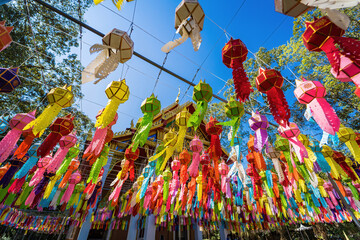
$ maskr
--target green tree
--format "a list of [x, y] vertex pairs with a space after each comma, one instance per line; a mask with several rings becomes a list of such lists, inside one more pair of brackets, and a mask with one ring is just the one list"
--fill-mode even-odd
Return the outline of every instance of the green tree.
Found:
[[[81, 76], [82, 66], [76, 55], [72, 52], [73, 48], [79, 47], [79, 26], [70, 21], [32, 1], [24, 0], [15, 0], [8, 4], [0, 6], [0, 16], [1, 20], [6, 20], [6, 26], [15, 26], [11, 34], [13, 42], [9, 47], [0, 53], [0, 61], [3, 68], [20, 66], [19, 70], [19, 74], [22, 84], [11, 93], [5, 94], [0, 94], [0, 99], [1, 103], [0, 108], [1, 116], [7, 116], [12, 117], [17, 113], [28, 112], [36, 108], [38, 115], [48, 103], [46, 99], [46, 95], [51, 88], [62, 86], [66, 84], [71, 85], [75, 99], [75, 103], [70, 107], [63, 110], [59, 115], [60, 116], [70, 113], [75, 115], [75, 127], [78, 131], [78, 136], [92, 128], [93, 125], [88, 117], [79, 110], [80, 100], [83, 96], [81, 92]], [[85, 10], [92, 4], [92, 0], [83, 0], [75, 1], [67, 0], [61, 1], [49, 0], [48, 3], [73, 16], [79, 18], [83, 16]]]
[[[327, 90], [327, 94], [326, 98], [336, 111], [338, 116], [343, 123], [357, 131], [360, 130], [360, 117], [358, 117], [360, 108], [360, 103], [358, 97], [354, 94], [355, 86], [353, 83], [343, 83], [336, 79], [330, 72], [331, 66], [324, 52], [309, 52], [303, 44], [302, 35], [305, 29], [305, 21], [309, 21], [316, 17], [321, 17], [322, 15], [318, 9], [304, 14], [294, 20], [293, 33], [293, 37], [285, 44], [269, 50], [262, 47], [255, 53], [256, 57], [249, 55], [247, 61], [243, 64], [252, 85], [255, 90], [249, 101], [245, 103], [245, 109], [249, 111], [256, 109], [262, 113], [267, 115], [269, 121], [275, 123], [270, 113], [266, 99], [266, 95], [259, 93], [256, 89], [255, 81], [259, 67], [270, 67], [280, 71], [286, 79], [282, 88], [285, 93], [292, 115], [292, 120], [298, 124], [303, 133], [314, 135], [319, 139], [321, 136], [321, 132], [317, 124], [306, 121], [304, 114], [306, 106], [298, 103], [293, 93], [294, 89], [295, 79], [302, 77], [309, 80], [314, 80], [322, 82]], [[352, 20], [351, 25], [344, 36], [360, 39], [360, 23], [355, 20], [360, 18], [360, 7], [355, 7], [343, 10]], [[217, 114], [218, 119], [226, 119], [225, 113], [216, 109], [223, 109], [224, 103], [220, 102], [211, 105], [209, 115]], [[240, 133], [245, 138], [252, 132], [248, 125], [247, 120], [250, 116], [245, 114]], [[234, 95], [233, 86], [233, 81], [231, 78], [228, 82], [229, 88], [225, 91], [224, 96], [228, 99]], [[274, 141], [274, 137], [277, 132], [277, 128], [270, 126], [268, 130], [271, 141]]]

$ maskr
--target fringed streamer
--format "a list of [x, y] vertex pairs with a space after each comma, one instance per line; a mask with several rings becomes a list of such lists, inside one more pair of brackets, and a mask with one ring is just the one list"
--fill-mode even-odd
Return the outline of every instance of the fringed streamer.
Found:
[[25, 182], [26, 178], [26, 176], [24, 176], [20, 178], [16, 178], [8, 190], [9, 193], [20, 193], [21, 189]]
[[244, 102], [248, 100], [250, 95], [253, 91], [253, 90], [250, 83], [242, 64], [241, 60], [239, 58], [237, 59], [233, 59], [231, 62], [231, 67], [233, 70], [232, 74], [234, 83], [235, 91], [237, 99], [239, 99], [240, 102]]
[[15, 175], [14, 178], [16, 179], [25, 177], [28, 173], [37, 163], [39, 159], [35, 156], [31, 156], [20, 169]]
[[84, 152], [84, 158], [88, 158], [92, 153], [96, 156], [100, 155], [101, 152], [105, 144], [105, 140], [107, 133], [107, 129], [105, 128], [103, 129], [97, 128], [95, 132], [94, 136], [91, 142]]
[[69, 184], [67, 188], [60, 201], [60, 204], [67, 203], [69, 201], [72, 194], [74, 190], [75, 186], [75, 184]]
[[24, 133], [22, 134], [25, 136], [26, 136], [22, 143], [19, 146], [16, 150], [14, 154], [15, 157], [18, 158], [22, 158], [28, 151], [32, 144], [32, 143], [35, 138], [35, 137], [31, 131], [30, 132]]
[[132, 140], [133, 143], [132, 150], [134, 153], [138, 147], [138, 146], [143, 147], [146, 142], [151, 128], [154, 115], [152, 112], [145, 112], [143, 118], [137, 131]]
[[197, 177], [198, 175], [200, 159], [200, 152], [193, 152], [193, 155], [192, 162], [188, 168], [189, 175], [193, 178]]
[[52, 159], [49, 164], [47, 168], [47, 171], [52, 173], [56, 173], [56, 172], [59, 168], [62, 163], [62, 162], [66, 156], [69, 151], [69, 148], [66, 147], [62, 148], [60, 147], [57, 151]]
[[200, 125], [205, 116], [208, 107], [208, 103], [205, 101], [199, 101], [198, 100], [196, 109], [195, 111], [191, 116], [188, 122], [188, 127], [194, 127], [195, 131], [197, 130], [197, 129]]
[[289, 108], [283, 92], [280, 88], [273, 87], [272, 89], [268, 91], [267, 95], [267, 99], [269, 103], [269, 107], [272, 114], [276, 122], [281, 125], [287, 124], [289, 123], [290, 115], [290, 110]]
[[234, 146], [234, 143], [235, 137], [237, 133], [240, 126], [240, 117], [236, 117], [234, 118], [229, 121], [225, 122], [221, 122], [216, 125], [229, 126], [233, 127], [232, 128], [232, 133], [231, 137], [230, 146]]
[[4, 187], [8, 186], [11, 180], [15, 174], [16, 172], [24, 163], [18, 160], [12, 160], [11, 165], [10, 167], [6, 173], [0, 181], [0, 186]]
[[58, 103], [53, 103], [55, 104], [48, 105], [40, 115], [34, 120], [25, 126], [24, 131], [27, 130], [31, 129], [34, 135], [41, 137], [46, 128], [50, 126], [50, 125], [56, 117], [60, 112], [62, 108], [62, 107], [57, 104]]
[[43, 142], [40, 146], [37, 151], [37, 155], [42, 158], [49, 154], [54, 148], [60, 140], [62, 136], [58, 133], [54, 132], [51, 132]]
[[121, 100], [116, 97], [112, 97], [108, 102], [106, 106], [101, 114], [97, 119], [95, 126], [97, 128], [103, 129], [108, 127], [114, 120], [116, 116], [118, 108], [121, 103]]
[[20, 137], [22, 133], [22, 131], [14, 128], [15, 129], [10, 130], [2, 140], [1, 139], [0, 146], [0, 163], [4, 162], [10, 155], [13, 149]]
[[[43, 198], [46, 199], [50, 197], [54, 190], [54, 189], [56, 185], [56, 189], [58, 188], [60, 181], [59, 181], [61, 177], [62, 176], [56, 175], [52, 177], [51, 177], [49, 182], [47, 186], [46, 187]], [[53, 196], [55, 194], [54, 192]], [[56, 193], [56, 190], [55, 191]]]

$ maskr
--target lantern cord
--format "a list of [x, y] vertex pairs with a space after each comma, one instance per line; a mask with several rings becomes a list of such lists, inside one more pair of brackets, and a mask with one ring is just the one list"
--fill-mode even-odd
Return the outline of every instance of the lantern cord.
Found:
[[42, 81], [45, 83], [44, 71], [41, 64], [40, 57], [38, 53], [37, 45], [36, 44], [36, 40], [32, 26], [30, 15], [30, 12], [28, 2], [27, 0], [24, 0], [24, 3], [26, 7], [27, 15], [27, 19], [29, 23], [30, 30], [32, 37], [32, 41], [35, 49], [37, 53], [37, 57], [38, 63], [41, 68], [41, 71]]
[[25, 63], [29, 60], [34, 56], [34, 53], [33, 53], [29, 56], [31, 57], [29, 57], [18, 66], [19, 69], [24, 63]]
[[133, 29], [134, 20], [136, 11], [137, 4], [137, 1], [135, 1], [135, 3], [133, 13], [131, 22], [128, 32], [130, 31], [130, 32], [129, 34], [130, 38], [133, 31], [134, 27]]

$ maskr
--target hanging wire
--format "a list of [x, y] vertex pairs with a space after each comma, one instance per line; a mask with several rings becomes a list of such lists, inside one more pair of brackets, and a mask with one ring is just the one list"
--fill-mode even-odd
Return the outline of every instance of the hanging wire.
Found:
[[[193, 83], [198, 73], [201, 69], [204, 64], [216, 47], [217, 43], [221, 40], [222, 36], [222, 34], [221, 34], [210, 51], [200, 65], [197, 70], [192, 80], [192, 84]], [[225, 29], [222, 29], [226, 37], [226, 30], [231, 24], [238, 14], [242, 7], [243, 7], [247, 0], [244, 0], [235, 13], [230, 20]], [[190, 89], [190, 85], [189, 85], [180, 101], [180, 103], [183, 99], [185, 95], [189, 90]], [[225, 84], [226, 83], [228, 82], [224, 80]], [[218, 26], [217, 23], [216, 25]]]

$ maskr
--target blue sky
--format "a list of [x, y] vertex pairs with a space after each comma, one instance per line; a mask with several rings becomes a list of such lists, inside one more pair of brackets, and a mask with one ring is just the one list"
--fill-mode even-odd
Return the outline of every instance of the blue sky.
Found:
[[[201, 33], [203, 41], [199, 51], [194, 53], [190, 39], [169, 54], [165, 67], [191, 81], [203, 60], [209, 55], [195, 79], [195, 84], [202, 78], [212, 86], [214, 93], [218, 93], [223, 87], [226, 80], [232, 77], [232, 71], [222, 63], [221, 50], [228, 40], [223, 31], [211, 21], [213, 21], [224, 29], [226, 27], [243, 2], [242, 0], [228, 0], [225, 4], [218, 1], [200, 1], [206, 15], [203, 31]], [[114, 132], [123, 130], [130, 125], [131, 118], [135, 121], [142, 116], [140, 108], [142, 100], [151, 95], [159, 70], [151, 65], [134, 56], [124, 67], [120, 65], [118, 69], [98, 84], [89, 83], [82, 85], [82, 91], [85, 95], [82, 104], [84, 112], [93, 120], [101, 106], [95, 104], [88, 101], [89, 100], [105, 106], [108, 100], [104, 91], [106, 87], [111, 81], [119, 79], [126, 74], [126, 81], [130, 88], [130, 99], [125, 103], [120, 105], [118, 112], [119, 116], [118, 122], [113, 128]], [[273, 0], [246, 0], [242, 7], [226, 31], [235, 38], [240, 38], [247, 46], [250, 51], [256, 52], [261, 45], [269, 49], [286, 43], [292, 35], [293, 18], [275, 12]], [[175, 9], [180, 1], [169, 0], [155, 1], [136, 0], [137, 4], [134, 20], [135, 25], [131, 37], [134, 42], [136, 51], [159, 64], [163, 62], [165, 54], [160, 50], [163, 44], [171, 40], [175, 32], [174, 25], [174, 17]], [[102, 5], [93, 6], [85, 13], [85, 20], [89, 25], [106, 34], [114, 28], [127, 31], [131, 23], [123, 18], [132, 20], [135, 2], [125, 3], [121, 11], [117, 10], [110, 0], [105, 0]], [[192, 87], [183, 98], [188, 85], [166, 73], [162, 73], [154, 93], [165, 107], [174, 102], [180, 86], [182, 103], [191, 100]], [[91, 32], [84, 30], [83, 41], [83, 47], [81, 51], [81, 59], [84, 66], [91, 62], [97, 55], [89, 55], [90, 44], [101, 43], [101, 38]], [[75, 49], [78, 54], [81, 49]]]

